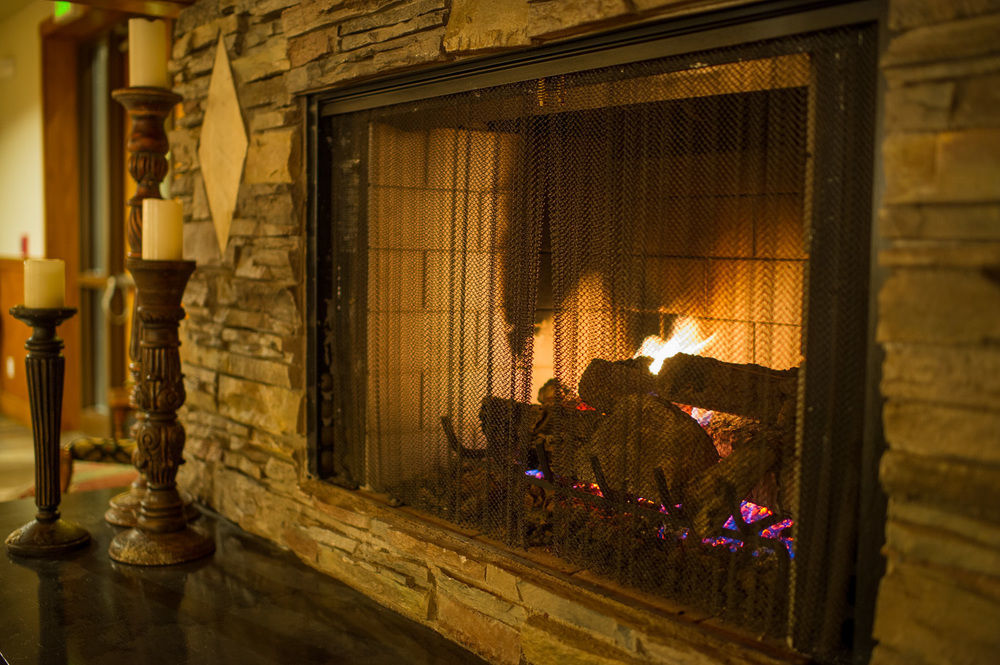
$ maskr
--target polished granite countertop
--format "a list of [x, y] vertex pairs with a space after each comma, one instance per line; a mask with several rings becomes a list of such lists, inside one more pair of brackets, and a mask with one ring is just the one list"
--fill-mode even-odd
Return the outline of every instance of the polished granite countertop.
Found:
[[[200, 561], [168, 567], [137, 567], [111, 562], [106, 551], [115, 530], [101, 519], [113, 490], [64, 495], [61, 510], [63, 515], [88, 529], [93, 539], [87, 548], [52, 559], [32, 559], [0, 554], [0, 653], [10, 665], [159, 664], [307, 664], [312, 663], [473, 665], [486, 662], [425, 627], [383, 607], [344, 584], [309, 568], [292, 555], [210, 513], [197, 520], [215, 535], [216, 554]], [[32, 500], [0, 502], [0, 539], [31, 519], [36, 511]]]

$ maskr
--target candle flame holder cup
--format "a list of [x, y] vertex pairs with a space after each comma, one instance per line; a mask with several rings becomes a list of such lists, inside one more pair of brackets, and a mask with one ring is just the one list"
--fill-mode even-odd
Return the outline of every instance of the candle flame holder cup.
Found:
[[176, 474], [183, 461], [185, 431], [175, 415], [186, 399], [180, 360], [178, 326], [184, 315], [181, 299], [188, 280], [195, 269], [194, 261], [165, 261], [128, 258], [127, 267], [135, 280], [140, 298], [138, 313], [142, 325], [139, 358], [143, 373], [136, 392], [137, 404], [142, 413], [136, 432], [137, 466], [147, 477], [147, 488], [140, 506], [135, 527], [116, 535], [110, 545], [109, 556], [117, 562], [138, 565], [168, 565], [192, 560], [211, 554], [215, 548], [213, 539], [203, 531], [188, 524], [183, 503], [176, 486]]
[[35, 456], [35, 502], [38, 509], [35, 519], [11, 533], [6, 540], [8, 551], [14, 555], [29, 557], [42, 557], [60, 554], [86, 545], [91, 539], [86, 529], [60, 517], [58, 508], [61, 498], [59, 458], [62, 402], [65, 368], [65, 359], [62, 354], [63, 342], [56, 334], [56, 327], [77, 312], [76, 308], [32, 308], [16, 306], [10, 309], [11, 316], [34, 328], [26, 344], [27, 354], [25, 361], [28, 386]]

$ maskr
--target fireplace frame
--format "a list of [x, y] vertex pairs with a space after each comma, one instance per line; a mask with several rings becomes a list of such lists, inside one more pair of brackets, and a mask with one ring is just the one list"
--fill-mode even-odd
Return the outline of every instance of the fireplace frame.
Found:
[[[324, 363], [320, 314], [322, 297], [333, 290], [330, 258], [316, 248], [331, 247], [329, 228], [323, 221], [330, 218], [330, 164], [323, 161], [324, 119], [334, 115], [499, 85], [652, 58], [706, 50], [828, 29], [869, 23], [880, 37], [884, 18], [884, 3], [873, 0], [852, 3], [782, 1], [768, 2], [632, 28], [507, 55], [477, 59], [349, 85], [309, 96], [306, 111], [306, 159], [309, 193], [307, 266], [307, 430], [310, 474], [350, 487], [358, 487], [359, 479], [343, 473], [336, 457], [345, 453], [324, 442], [319, 405], [320, 364]], [[862, 158], [852, 186], [868, 187], [866, 210], [852, 210], [855, 217], [868, 219], [859, 230], [869, 251], [868, 272], [842, 276], [839, 289], [819, 288], [820, 280], [810, 281], [808, 325], [829, 326], [834, 344], [818, 344], [807, 335], [809, 367], [836, 365], [839, 357], [857, 358], [851, 369], [855, 377], [834, 373], [845, 383], [851, 410], [858, 414], [851, 421], [861, 442], [856, 451], [858, 510], [853, 644], [854, 658], [866, 659], [872, 647], [870, 638], [876, 588], [882, 573], [881, 548], [886, 504], [877, 483], [877, 462], [883, 450], [878, 382], [880, 357], [874, 338], [874, 296], [882, 279], [874, 266], [878, 240], [871, 222], [879, 188], [873, 183], [876, 131], [851, 135], [848, 150]], [[838, 640], [821, 619], [827, 605], [802, 603], [827, 568], [814, 566], [792, 581], [792, 598], [796, 606], [791, 638], [793, 646], [811, 650], [816, 634], [823, 633], [821, 641]], [[859, 293], [867, 294], [867, 319], [847, 330], [842, 322], [818, 319], [833, 316], [837, 299]], [[807, 409], [822, 408], [828, 387], [806, 380], [802, 402]], [[876, 63], [871, 59], [870, 105], [860, 110], [878, 127]], [[802, 468], [815, 470], [815, 478], [803, 477], [802, 486], [819, 487], [825, 479], [817, 475], [827, 465], [803, 463]], [[821, 538], [818, 525], [800, 525], [799, 539]], [[838, 196], [817, 186], [814, 196]], [[803, 456], [823, 453], [816, 445], [803, 452]], [[832, 265], [816, 267], [836, 275], [836, 265]], [[819, 424], [830, 415], [806, 421]]]

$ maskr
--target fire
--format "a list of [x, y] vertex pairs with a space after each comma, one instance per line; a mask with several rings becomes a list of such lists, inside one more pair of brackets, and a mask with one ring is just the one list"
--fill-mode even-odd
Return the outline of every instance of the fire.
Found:
[[656, 335], [649, 336], [644, 339], [639, 349], [633, 357], [637, 358], [641, 356], [653, 358], [650, 368], [651, 373], [658, 374], [665, 360], [679, 353], [696, 354], [702, 350], [714, 337], [714, 335], [702, 340], [697, 321], [688, 317], [681, 317], [674, 324], [670, 338], [666, 340]]

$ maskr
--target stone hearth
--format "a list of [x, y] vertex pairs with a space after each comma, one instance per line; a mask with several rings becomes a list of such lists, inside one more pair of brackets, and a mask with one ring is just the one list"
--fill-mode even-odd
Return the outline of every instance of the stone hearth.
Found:
[[[172, 67], [175, 91], [184, 97], [183, 112], [170, 136], [173, 154], [172, 192], [185, 206], [185, 255], [199, 263], [186, 294], [183, 355], [188, 397], [183, 417], [188, 431], [187, 462], [180, 482], [225, 517], [294, 551], [302, 560], [498, 663], [772, 663], [805, 660], [780, 645], [766, 644], [696, 613], [613, 585], [539, 552], [513, 553], [504, 546], [406, 508], [391, 508], [382, 495], [343, 489], [315, 478], [307, 421], [306, 353], [306, 216], [305, 93], [372, 77], [690, 14], [754, 3], [737, 0], [582, 2], [563, 0], [417, 0], [410, 2], [375, 0], [200, 0], [182, 12], [175, 26]], [[1000, 619], [1000, 495], [1000, 351], [1000, 190], [1000, 117], [996, 111], [1000, 86], [1000, 5], [992, 0], [891, 0], [888, 5], [889, 38], [882, 58], [884, 126], [878, 158], [883, 182], [876, 235], [881, 280], [876, 319], [881, 350], [881, 398], [887, 451], [880, 460], [880, 480], [888, 496], [888, 517], [876, 506], [867, 527], [877, 541], [885, 530], [887, 567], [875, 606], [873, 663], [992, 662]], [[225, 251], [219, 252], [197, 154], [218, 37], [228, 53], [250, 144]], [[859, 589], [859, 606], [871, 608], [876, 589]]]

